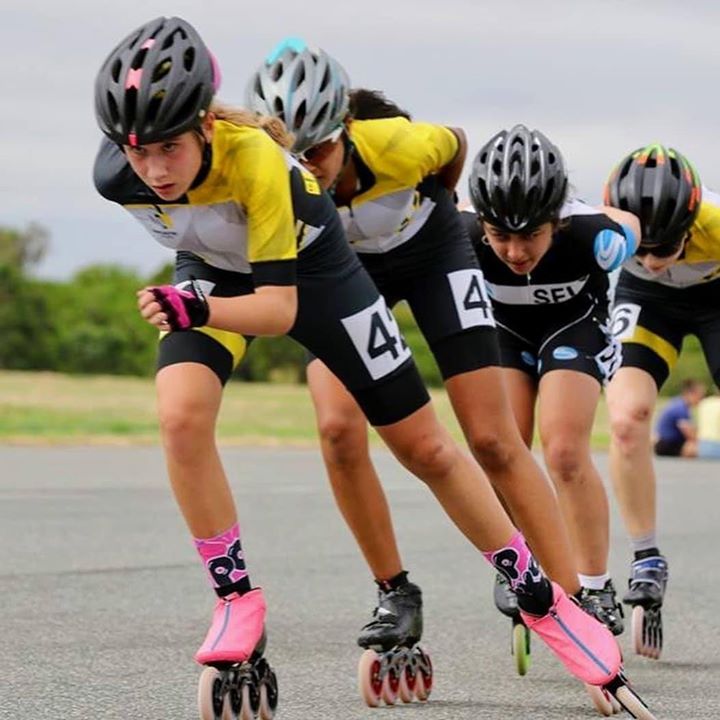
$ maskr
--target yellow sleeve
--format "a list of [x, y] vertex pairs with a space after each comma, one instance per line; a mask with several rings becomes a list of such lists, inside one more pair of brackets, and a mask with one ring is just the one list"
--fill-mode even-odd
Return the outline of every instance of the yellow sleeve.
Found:
[[245, 147], [242, 157], [238, 159], [237, 167], [240, 174], [237, 185], [239, 192], [237, 199], [246, 210], [248, 223], [248, 258], [250, 263], [293, 259], [297, 258], [297, 244], [294, 229], [294, 217], [291, 195], [290, 174], [284, 153], [278, 145], [262, 130], [256, 130], [252, 139]]
[[392, 178], [402, 186], [413, 187], [423, 180], [427, 176], [438, 172], [454, 158], [458, 150], [458, 140], [454, 133], [446, 127], [428, 123], [407, 121], [404, 117], [363, 121], [354, 121], [351, 126], [351, 136], [358, 146], [362, 156], [376, 175]]

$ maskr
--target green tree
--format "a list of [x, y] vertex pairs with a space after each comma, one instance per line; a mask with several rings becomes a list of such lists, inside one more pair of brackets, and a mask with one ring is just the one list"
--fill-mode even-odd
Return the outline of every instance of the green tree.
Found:
[[147, 375], [153, 372], [158, 333], [142, 319], [137, 311], [136, 291], [148, 283], [134, 271], [115, 265], [92, 265], [78, 272], [69, 283], [47, 288], [54, 304], [58, 339], [58, 370], [73, 373], [104, 373], [134, 375]]
[[24, 278], [18, 266], [0, 264], [0, 367], [7, 369], [52, 369], [57, 359], [54, 329], [50, 318], [52, 307], [38, 285]]
[[0, 266], [16, 268], [22, 275], [39, 263], [46, 253], [49, 245], [49, 233], [45, 228], [36, 223], [30, 223], [24, 231], [0, 226]]

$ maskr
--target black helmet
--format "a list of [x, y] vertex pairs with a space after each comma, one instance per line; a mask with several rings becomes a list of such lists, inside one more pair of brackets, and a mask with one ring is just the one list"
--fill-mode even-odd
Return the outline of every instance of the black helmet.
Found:
[[699, 209], [702, 193], [700, 178], [692, 164], [678, 151], [658, 144], [652, 144], [628, 154], [613, 170], [605, 186], [604, 199], [606, 204], [631, 212], [639, 218], [642, 232], [641, 247], [675, 246], [682, 240], [694, 221]]
[[480, 218], [509, 232], [524, 232], [557, 218], [566, 195], [567, 185], [567, 175], [561, 153], [542, 133], [536, 130], [531, 131], [523, 125], [517, 125], [508, 131], [500, 131], [482, 148], [474, 159], [469, 180], [470, 199]]
[[220, 77], [216, 62], [195, 29], [183, 19], [160, 17], [141, 26], [120, 42], [103, 63], [95, 81], [95, 108], [97, 121], [102, 132], [117, 144], [140, 145], [165, 140], [198, 126], [204, 116], [219, 85]]

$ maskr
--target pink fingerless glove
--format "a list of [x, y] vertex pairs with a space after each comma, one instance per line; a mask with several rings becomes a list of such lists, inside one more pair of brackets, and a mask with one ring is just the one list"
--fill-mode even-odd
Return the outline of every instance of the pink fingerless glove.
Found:
[[198, 281], [193, 277], [188, 285], [183, 289], [170, 285], [163, 285], [149, 288], [162, 310], [167, 315], [169, 327], [173, 330], [182, 330], [205, 325], [209, 318], [209, 306], [205, 295]]

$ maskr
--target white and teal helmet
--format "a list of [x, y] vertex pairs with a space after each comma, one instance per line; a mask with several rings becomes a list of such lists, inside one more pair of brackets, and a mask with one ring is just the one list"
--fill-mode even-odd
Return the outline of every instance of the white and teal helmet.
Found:
[[262, 114], [280, 118], [295, 136], [293, 152], [300, 153], [332, 136], [341, 126], [348, 112], [350, 83], [347, 73], [339, 63], [322, 49], [310, 47], [300, 38], [287, 38], [279, 43], [252, 76], [247, 86], [246, 101], [248, 108]]

